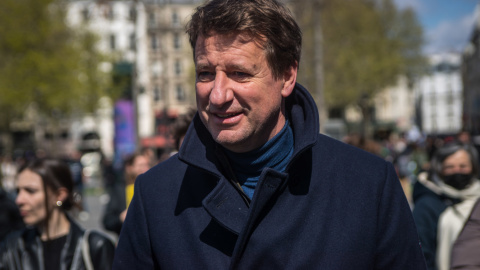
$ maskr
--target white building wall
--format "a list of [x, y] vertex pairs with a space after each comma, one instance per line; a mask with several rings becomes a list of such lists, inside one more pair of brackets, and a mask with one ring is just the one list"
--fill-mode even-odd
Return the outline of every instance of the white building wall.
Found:
[[462, 121], [462, 84], [460, 70], [459, 70], [461, 58], [458, 54], [449, 53], [433, 55], [429, 58], [433, 70], [431, 74], [422, 78], [417, 85], [417, 95], [421, 100], [421, 108], [422, 130], [428, 134], [437, 134], [456, 133], [461, 129]]
[[[154, 131], [154, 116], [152, 106], [151, 91], [149, 91], [148, 49], [148, 40], [145, 8], [142, 2], [128, 1], [110, 1], [102, 3], [92, 0], [87, 1], [69, 1], [67, 12], [67, 22], [73, 26], [85, 26], [100, 37], [98, 47], [102, 52], [110, 54], [117, 61], [124, 61], [133, 63], [135, 69], [133, 86], [137, 95], [136, 105], [138, 109], [138, 133], [139, 137], [151, 136]], [[113, 120], [113, 105], [111, 101], [102, 101], [96, 115], [94, 128], [89, 124], [84, 126], [82, 132], [96, 130], [101, 138], [101, 149], [107, 157], [113, 156], [114, 125]], [[110, 67], [112, 65], [105, 65], [101, 68]], [[135, 17], [131, 16], [134, 9]]]
[[[135, 21], [130, 18], [130, 9], [137, 7], [133, 1], [109, 1], [101, 4], [91, 0], [88, 1], [75, 1], [69, 2], [67, 14], [67, 19], [70, 24], [76, 26], [84, 25], [97, 34], [98, 34], [101, 40], [98, 44], [100, 50], [107, 53], [115, 53], [123, 60], [135, 62], [135, 51], [130, 48], [130, 38], [132, 34], [136, 34]], [[112, 49], [112, 36], [114, 40], [114, 49]], [[89, 19], [84, 19], [86, 15]]]
[[142, 90], [138, 94], [136, 103], [137, 107], [138, 135], [140, 138], [153, 136], [155, 129], [155, 120], [153, 106], [153, 93], [150, 86], [148, 45], [147, 22], [147, 17], [143, 3], [139, 2], [136, 5], [137, 18], [135, 27], [136, 47], [136, 57], [135, 61], [136, 77], [136, 90]]
[[378, 122], [394, 122], [399, 129], [403, 131], [409, 130], [412, 126], [415, 112], [414, 101], [414, 95], [413, 90], [409, 89], [407, 79], [404, 75], [398, 78], [396, 85], [387, 88], [381, 92], [374, 98], [375, 110], [375, 117]]

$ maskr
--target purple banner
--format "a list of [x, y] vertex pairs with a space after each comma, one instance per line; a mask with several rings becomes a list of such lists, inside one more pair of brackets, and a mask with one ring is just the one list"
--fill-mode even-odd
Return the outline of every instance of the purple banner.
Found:
[[114, 120], [115, 130], [114, 145], [115, 153], [114, 164], [115, 168], [122, 169], [124, 158], [133, 153], [136, 149], [136, 127], [134, 106], [132, 101], [121, 100], [116, 102], [114, 112], [115, 122]]

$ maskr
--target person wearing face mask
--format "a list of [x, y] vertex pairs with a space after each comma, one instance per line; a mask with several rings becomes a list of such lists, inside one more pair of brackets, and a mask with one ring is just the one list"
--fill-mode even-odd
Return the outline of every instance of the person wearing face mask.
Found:
[[19, 209], [24, 222], [27, 227], [20, 232], [9, 235], [0, 247], [0, 270], [7, 269], [11, 270], [30, 269], [46, 269], [50, 270], [63, 269], [77, 270], [84, 269], [110, 269], [112, 264], [115, 249], [115, 245], [109, 237], [98, 231], [89, 231], [88, 233], [81, 227], [74, 220], [67, 212], [77, 205], [73, 198], [73, 181], [70, 169], [66, 163], [53, 159], [37, 159], [20, 169], [17, 180], [17, 196], [15, 201]]
[[480, 183], [476, 177], [478, 173], [478, 153], [472, 146], [459, 143], [451, 143], [437, 150], [432, 159], [429, 172], [420, 173], [413, 192], [414, 207], [413, 213], [426, 261], [429, 269], [449, 269], [451, 253], [451, 248], [469, 215], [475, 202], [480, 195]]

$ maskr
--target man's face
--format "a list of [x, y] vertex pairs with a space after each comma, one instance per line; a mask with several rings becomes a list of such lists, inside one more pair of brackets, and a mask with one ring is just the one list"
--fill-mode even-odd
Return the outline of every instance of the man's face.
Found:
[[292, 92], [296, 77], [296, 66], [290, 69], [278, 79], [274, 79], [266, 59], [264, 50], [252, 39], [243, 34], [221, 35], [214, 34], [208, 37], [200, 36], [196, 42], [195, 51], [197, 105], [200, 117], [207, 128], [217, 143], [234, 152], [245, 152], [258, 148], [278, 133], [283, 127], [285, 123], [285, 117], [282, 111], [282, 98], [287, 97]]

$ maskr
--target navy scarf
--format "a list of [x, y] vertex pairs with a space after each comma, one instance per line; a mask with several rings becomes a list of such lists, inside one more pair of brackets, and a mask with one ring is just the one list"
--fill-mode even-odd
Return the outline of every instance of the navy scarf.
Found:
[[246, 195], [251, 199], [253, 198], [254, 191], [261, 173], [264, 168], [271, 168], [279, 171], [284, 172], [293, 152], [294, 141], [292, 130], [287, 121], [282, 130], [264, 145], [254, 150], [243, 153], [237, 153], [224, 149], [226, 154], [230, 161], [233, 171]]

